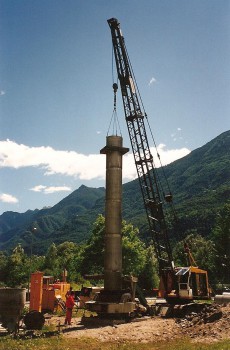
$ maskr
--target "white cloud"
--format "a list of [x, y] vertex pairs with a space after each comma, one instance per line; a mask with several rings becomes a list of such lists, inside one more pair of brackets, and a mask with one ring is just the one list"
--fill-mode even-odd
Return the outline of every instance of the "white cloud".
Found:
[[[8, 140], [4, 141], [0, 141], [0, 167], [7, 167], [17, 169], [24, 167], [38, 167], [44, 169], [44, 175], [51, 175], [58, 174], [77, 177], [81, 180], [105, 179], [105, 156], [98, 154], [94, 154], [86, 155], [72, 151], [65, 151], [55, 150], [50, 147], [30, 147], [22, 144], [18, 144], [13, 141]], [[160, 144], [158, 147], [158, 152], [161, 157], [161, 161], [164, 166], [186, 155], [191, 152], [186, 148], [168, 150], [164, 144]], [[128, 153], [123, 158], [123, 178], [129, 180], [136, 178], [136, 171], [132, 154]], [[51, 193], [55, 191], [66, 191], [71, 190], [67, 187], [50, 187], [39, 185], [30, 190], [40, 192]], [[155, 148], [152, 148], [151, 151], [156, 162], [155, 166], [159, 166], [159, 164]]]
[[5, 91], [4, 90], [0, 90], [0, 96], [1, 96], [5, 95]]
[[55, 150], [50, 147], [31, 147], [21, 144], [17, 144], [16, 142], [9, 140], [4, 141], [0, 141], [0, 167], [8, 167], [17, 169], [24, 167], [39, 167], [44, 169], [45, 175], [59, 174], [78, 177], [79, 179], [90, 180], [96, 178], [104, 178], [105, 161], [105, 157], [95, 154], [86, 155], [72, 151], [63, 151]]
[[177, 131], [181, 131], [182, 130], [179, 126], [177, 129]]
[[148, 85], [150, 86], [151, 85], [156, 82], [156, 80], [153, 76], [150, 80]]
[[67, 192], [71, 191], [71, 188], [66, 186], [49, 186], [51, 187], [48, 187], [43, 191], [48, 194], [50, 193], [59, 192]]
[[[159, 168], [161, 160], [161, 165], [166, 165], [171, 163], [172, 162], [185, 156], [190, 153], [190, 150], [186, 148], [174, 149], [170, 150], [166, 148], [166, 145], [162, 144], [161, 144], [157, 147], [157, 151], [155, 147], [151, 147], [151, 152], [153, 156], [154, 162], [154, 166]], [[136, 168], [134, 164], [133, 156], [130, 152], [129, 154], [125, 155], [123, 161], [123, 177], [127, 179], [127, 180], [131, 180], [137, 177]], [[160, 155], [160, 160], [159, 159], [157, 155], [157, 153]]]
[[42, 185], [38, 185], [30, 189], [32, 191], [37, 192], [41, 192], [47, 187]]
[[[191, 151], [187, 148], [183, 147], [184, 148], [174, 149], [167, 149], [165, 144], [160, 144], [158, 147], [158, 152], [160, 155], [162, 165], [167, 165], [175, 161], [176, 160], [181, 158], [189, 154], [190, 152]], [[152, 152], [154, 159], [157, 159], [157, 157], [156, 151], [154, 150], [152, 150]], [[157, 168], [159, 165], [159, 161], [157, 160], [156, 163]]]
[[30, 189], [31, 191], [38, 192], [42, 192], [46, 194], [50, 194], [52, 193], [65, 191], [66, 192], [71, 191], [71, 188], [66, 186], [50, 186], [38, 185]]
[[0, 194], [0, 201], [6, 203], [18, 203], [18, 199], [15, 197], [9, 194], [2, 193], [4, 194]]

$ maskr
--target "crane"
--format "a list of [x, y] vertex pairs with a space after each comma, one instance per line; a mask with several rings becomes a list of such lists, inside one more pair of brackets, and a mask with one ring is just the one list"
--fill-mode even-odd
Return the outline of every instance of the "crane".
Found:
[[[172, 196], [170, 191], [166, 196], [161, 187], [148, 140], [146, 128], [146, 123], [148, 123], [147, 115], [144, 109], [142, 101], [133, 71], [126, 47], [124, 38], [121, 31], [120, 24], [116, 18], [109, 18], [108, 23], [111, 31], [113, 51], [115, 59], [118, 78], [119, 79], [124, 111], [129, 136], [142, 195], [150, 231], [158, 262], [159, 270], [161, 295], [171, 300], [186, 299], [191, 299], [196, 294], [202, 294], [206, 296], [208, 293], [208, 287], [207, 272], [196, 267], [186, 268], [176, 268], [174, 262], [169, 237], [169, 232], [163, 207], [167, 203], [172, 201]], [[192, 287], [192, 282], [197, 285]], [[202, 292], [199, 290], [203, 285]], [[117, 89], [117, 84], [113, 84]]]

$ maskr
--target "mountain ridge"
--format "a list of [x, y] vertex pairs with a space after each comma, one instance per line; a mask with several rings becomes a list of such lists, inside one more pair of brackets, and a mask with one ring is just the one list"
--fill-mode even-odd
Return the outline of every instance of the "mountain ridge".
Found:
[[[196, 228], [204, 235], [210, 230], [214, 222], [215, 213], [226, 201], [230, 196], [230, 131], [226, 131], [204, 145], [194, 150], [186, 156], [164, 167], [164, 172], [174, 195], [174, 203], [179, 214], [184, 232]], [[89, 237], [92, 225], [99, 213], [104, 214], [104, 205], [105, 187], [92, 188], [82, 185], [51, 208], [29, 210], [24, 213], [6, 212], [0, 215], [0, 250], [9, 250], [20, 242], [25, 249], [29, 247], [33, 225], [38, 228], [35, 240], [37, 253], [44, 252], [48, 244], [53, 242], [60, 243], [66, 240], [71, 240], [81, 244]], [[138, 179], [123, 184], [123, 218], [140, 228], [140, 236], [144, 238], [148, 229]], [[160, 168], [158, 171], [160, 176]]]

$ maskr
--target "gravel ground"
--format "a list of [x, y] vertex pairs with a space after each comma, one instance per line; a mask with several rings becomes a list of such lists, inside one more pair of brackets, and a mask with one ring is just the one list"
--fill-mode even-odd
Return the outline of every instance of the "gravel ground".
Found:
[[146, 343], [154, 341], [168, 341], [186, 336], [191, 338], [195, 342], [202, 342], [209, 343], [225, 339], [230, 339], [230, 304], [221, 306], [219, 305], [211, 305], [198, 314], [194, 312], [182, 319], [170, 318], [165, 318], [158, 316], [144, 318], [138, 319], [128, 323], [101, 326], [96, 321], [92, 324], [86, 326], [82, 324], [80, 318], [73, 318], [71, 326], [63, 327], [64, 320], [64, 317], [54, 317], [49, 321], [57, 325], [60, 323], [64, 337], [79, 338], [86, 337], [95, 338], [103, 342], [111, 341], [122, 342], [129, 342], [127, 341]]

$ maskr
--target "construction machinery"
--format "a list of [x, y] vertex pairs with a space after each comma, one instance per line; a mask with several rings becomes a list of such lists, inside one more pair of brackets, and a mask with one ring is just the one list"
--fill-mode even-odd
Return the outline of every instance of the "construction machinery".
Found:
[[43, 272], [38, 271], [31, 274], [30, 285], [30, 297], [29, 312], [25, 314], [24, 321], [26, 329], [42, 329], [45, 321], [44, 313], [49, 312], [55, 312], [59, 310], [65, 310], [65, 306], [66, 294], [70, 289], [70, 284], [66, 282], [66, 271], [63, 272], [63, 281], [55, 280], [53, 276], [44, 276]]
[[[159, 295], [165, 298], [170, 303], [185, 303], [196, 298], [210, 298], [207, 271], [200, 269], [192, 264], [188, 267], [176, 267], [174, 263], [167, 225], [165, 211], [165, 207], [172, 202], [172, 196], [171, 192], [165, 193], [159, 180], [158, 174], [148, 140], [146, 129], [146, 122], [149, 127], [147, 115], [145, 111], [132, 68], [126, 47], [124, 38], [120, 28], [120, 24], [116, 18], [110, 18], [108, 22], [111, 32], [113, 48], [118, 78], [120, 85], [125, 117], [140, 186], [150, 231], [158, 262], [160, 280]], [[118, 86], [115, 82], [113, 85], [115, 95]], [[160, 161], [160, 157], [157, 151], [157, 155]]]
[[65, 304], [66, 294], [70, 289], [70, 284], [65, 281], [54, 280], [54, 276], [44, 276], [43, 272], [38, 271], [31, 274], [30, 302], [30, 308], [29, 306], [30, 311], [49, 312], [53, 312], [59, 309], [65, 309]]
[[[81, 290], [76, 292], [75, 293], [75, 299], [78, 300], [78, 308], [80, 309], [84, 309], [87, 302], [91, 301], [95, 299], [97, 294], [102, 290], [103, 290], [103, 287], [94, 287], [96, 286], [86, 287], [82, 286]], [[101, 277], [104, 278], [104, 277], [105, 276]]]

